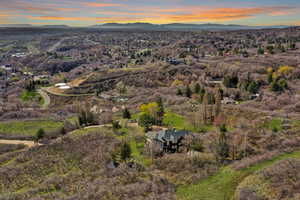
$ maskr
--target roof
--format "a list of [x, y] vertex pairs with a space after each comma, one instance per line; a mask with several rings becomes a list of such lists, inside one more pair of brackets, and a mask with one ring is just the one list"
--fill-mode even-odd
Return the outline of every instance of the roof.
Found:
[[67, 85], [63, 86], [60, 86], [59, 89], [64, 90], [70, 89], [71, 87]]
[[164, 130], [157, 132], [149, 132], [147, 133], [147, 137], [152, 140], [156, 140], [161, 142], [172, 141], [173, 143], [177, 143], [179, 139], [189, 134], [189, 131], [182, 130], [178, 130], [172, 129], [174, 130]]
[[59, 83], [55, 84], [55, 87], [66, 86], [68, 84], [64, 83]]

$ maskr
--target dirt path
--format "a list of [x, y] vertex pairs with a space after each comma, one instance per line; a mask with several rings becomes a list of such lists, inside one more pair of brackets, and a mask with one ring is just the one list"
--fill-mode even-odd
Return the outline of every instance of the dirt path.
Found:
[[41, 145], [42, 144], [38, 144], [33, 141], [29, 141], [17, 140], [0, 140], [0, 144], [17, 144], [15, 145], [22, 144], [28, 146], [29, 148], [33, 147], [37, 145]]
[[44, 100], [44, 102], [42, 106], [43, 109], [47, 109], [51, 102], [51, 100], [47, 93], [48, 92], [43, 91], [43, 89], [38, 89], [37, 92], [41, 95]]

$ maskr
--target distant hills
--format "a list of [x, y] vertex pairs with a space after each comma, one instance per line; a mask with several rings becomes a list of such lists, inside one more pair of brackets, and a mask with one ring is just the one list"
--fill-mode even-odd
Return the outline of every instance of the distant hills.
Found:
[[[206, 30], [241, 30], [254, 29], [277, 28], [287, 28], [291, 26], [279, 25], [281, 26], [249, 26], [243, 25], [227, 24], [214, 24], [210, 23], [204, 24], [186, 24], [182, 23], [162, 24], [140, 23], [129, 23], [125, 24], [117, 23], [105, 23], [107, 24], [92, 25], [94, 26], [84, 27], [80, 27], [83, 28], [88, 28], [111, 29], [130, 29], [153, 30]], [[9, 24], [1, 25], [0, 23], [0, 27], [11, 27], [28, 28], [32, 27], [49, 28], [74, 28], [66, 25], [53, 25], [35, 26], [28, 24]]]
[[46, 25], [38, 26], [34, 26], [30, 24], [0, 24], [0, 27], [16, 28], [29, 28], [34, 27], [49, 28], [70, 28], [69, 26], [65, 25]]
[[28, 24], [0, 24], [0, 27], [13, 27], [11, 28], [15, 27], [18, 28], [33, 27], [32, 25]]
[[90, 26], [93, 28], [104, 28], [125, 29], [135, 29], [166, 30], [239, 30], [254, 29], [275, 28], [286, 28], [290, 26], [283, 26], [285, 25], [279, 26], [249, 26], [243, 25], [227, 24], [229, 25], [221, 24], [213, 24], [209, 23], [205, 24], [187, 24], [179, 23], [165, 24], [157, 25], [159, 24], [141, 23], [129, 23], [125, 24], [113, 23], [108, 23], [106, 24]]

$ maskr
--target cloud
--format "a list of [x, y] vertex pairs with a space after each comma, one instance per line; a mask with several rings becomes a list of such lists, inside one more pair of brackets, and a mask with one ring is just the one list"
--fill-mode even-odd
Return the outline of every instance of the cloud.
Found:
[[99, 7], [97, 8], [102, 7], [119, 7], [124, 5], [122, 4], [106, 3], [101, 3], [89, 2], [85, 2], [80, 4], [84, 5], [82, 6], [91, 7]]
[[[119, 17], [108, 17], [96, 18], [102, 22], [123, 22], [121, 23], [135, 22], [163, 23], [183, 22], [187, 23], [208, 22], [215, 21], [222, 22], [227, 21], [238, 20], [242, 19], [249, 18], [261, 15], [269, 15], [282, 14], [285, 12], [291, 12], [293, 8], [284, 6], [286, 7], [271, 7], [237, 8], [218, 8], [196, 7], [192, 7], [170, 8], [166, 9], [160, 8], [154, 8], [147, 10], [142, 9], [143, 12], [134, 13], [126, 12], [113, 12], [105, 11], [100, 14], [107, 14], [116, 15]], [[134, 9], [134, 11], [139, 11], [139, 9]], [[124, 15], [126, 17], [120, 17]]]
[[[209, 6], [207, 4], [191, 6], [186, 4], [181, 0], [181, 3], [175, 2], [169, 4], [169, 6], [164, 5], [160, 6], [160, 3], [154, 4], [157, 6], [148, 6], [143, 3], [141, 3], [137, 6], [127, 0], [117, 1], [94, 2], [82, 0], [55, 0], [51, 2], [48, 0], [39, 1], [27, 0], [0, 0], [1, 1], [7, 1], [0, 5], [0, 18], [9, 18], [12, 16], [3, 16], [7, 13], [1, 12], [4, 11], [21, 16], [12, 19], [16, 21], [22, 21], [23, 19], [30, 19], [30, 22], [35, 23], [43, 23], [43, 21], [53, 23], [56, 21], [67, 21], [74, 22], [79, 21], [87, 24], [90, 22], [100, 22], [104, 23], [111, 22], [118, 22], [122, 23], [135, 22], [141, 22], [158, 23], [162, 24], [167, 23], [192, 23], [215, 22], [222, 22], [240, 20], [250, 18], [256, 18], [250, 20], [255, 20], [269, 16], [282, 16], [294, 14], [300, 9], [296, 6], [282, 6], [248, 7], [235, 7], [236, 5], [232, 7], [217, 7], [217, 5]], [[79, 17], [79, 12], [84, 17]], [[175, 0], [167, 0], [170, 2]]]
[[260, 8], [218, 8], [206, 10], [200, 10], [194, 9], [190, 10], [186, 10], [186, 12], [190, 12], [190, 14], [161, 14], [160, 16], [168, 21], [168, 20], [174, 22], [194, 22], [215, 21], [226, 21], [237, 20], [246, 18], [250, 18], [258, 15], [274, 13], [283, 12], [288, 9], [290, 9], [290, 7], [262, 7]]
[[28, 16], [29, 19], [38, 20], [47, 20], [54, 21], [52, 20], [57, 21], [94, 21], [97, 19], [94, 17], [69, 17], [53, 16]]

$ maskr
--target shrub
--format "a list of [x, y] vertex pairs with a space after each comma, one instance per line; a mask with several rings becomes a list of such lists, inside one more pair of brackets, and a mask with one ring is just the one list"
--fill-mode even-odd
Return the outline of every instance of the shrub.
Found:
[[42, 128], [40, 129], [36, 132], [35, 139], [36, 143], [37, 142], [42, 139], [44, 138], [45, 134], [44, 128], [43, 130]]

